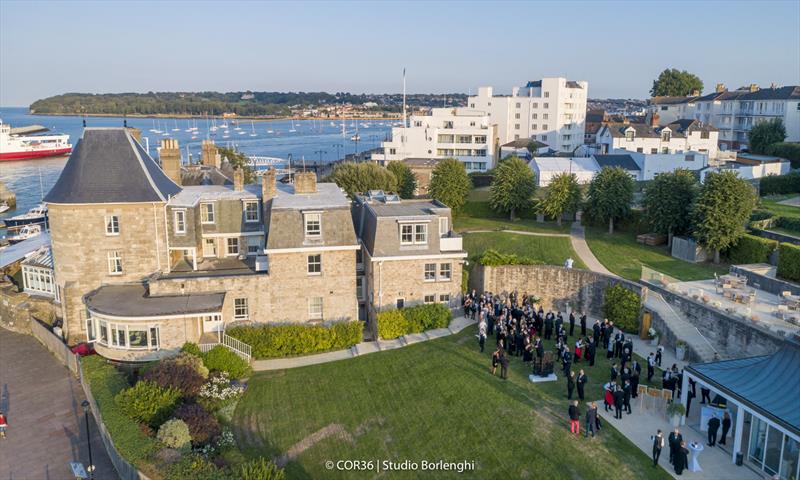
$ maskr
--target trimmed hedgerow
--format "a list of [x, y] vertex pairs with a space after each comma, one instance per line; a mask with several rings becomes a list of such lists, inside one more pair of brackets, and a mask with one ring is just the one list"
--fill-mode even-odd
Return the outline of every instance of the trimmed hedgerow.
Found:
[[327, 326], [319, 325], [264, 325], [235, 327], [228, 330], [227, 334], [252, 346], [252, 353], [255, 358], [271, 358], [306, 354], [323, 351], [335, 350], [347, 348], [359, 343], [363, 340], [363, 325], [360, 321], [335, 322]]
[[761, 196], [783, 194], [800, 193], [800, 171], [794, 171], [784, 175], [768, 175], [760, 179], [760, 184], [759, 191]]
[[626, 288], [620, 284], [616, 284], [606, 289], [604, 293], [604, 301], [602, 309], [605, 318], [613, 322], [616, 327], [627, 332], [634, 333], [638, 331], [639, 327], [639, 316], [641, 305], [641, 300], [639, 295], [635, 292]]
[[768, 263], [770, 254], [779, 246], [777, 241], [746, 234], [737, 240], [737, 243], [728, 250], [727, 255], [731, 263], [738, 264], [763, 263]]
[[249, 376], [252, 371], [249, 363], [227, 348], [219, 344], [202, 356], [205, 365], [209, 370], [214, 371], [227, 372], [232, 378], [239, 379]]
[[419, 333], [426, 330], [440, 328], [445, 328], [449, 325], [451, 318], [451, 311], [444, 304], [426, 304], [395, 310], [389, 310], [379, 313], [377, 317], [379, 337], [383, 339], [392, 339], [410, 333]]
[[777, 268], [777, 276], [784, 279], [792, 281], [800, 281], [800, 247], [787, 243], [781, 243], [779, 247], [779, 258]]
[[169, 418], [174, 410], [181, 393], [177, 388], [164, 388], [153, 382], [145, 381], [139, 381], [133, 387], [123, 390], [116, 395], [115, 400], [124, 413], [137, 422], [146, 424], [152, 428], [157, 428]]

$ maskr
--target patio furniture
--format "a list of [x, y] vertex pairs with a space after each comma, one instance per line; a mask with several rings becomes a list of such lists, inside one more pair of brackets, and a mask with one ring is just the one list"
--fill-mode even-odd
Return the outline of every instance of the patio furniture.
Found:
[[704, 450], [704, 446], [700, 443], [692, 442], [687, 445], [690, 452], [690, 456], [688, 468], [689, 471], [696, 472], [702, 471], [702, 470], [698, 461], [699, 454]]

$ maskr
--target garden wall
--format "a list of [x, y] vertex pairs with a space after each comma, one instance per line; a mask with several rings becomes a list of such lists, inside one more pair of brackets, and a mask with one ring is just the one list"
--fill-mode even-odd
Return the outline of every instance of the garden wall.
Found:
[[790, 282], [765, 275], [758, 271], [769, 269], [769, 265], [763, 264], [756, 264], [752, 265], [731, 265], [730, 272], [743, 276], [747, 278], [747, 285], [752, 286], [759, 284], [759, 289], [775, 295], [781, 295], [782, 292], [789, 291], [794, 295], [800, 295], [800, 285]]
[[566, 311], [567, 304], [575, 311], [587, 311], [591, 316], [602, 317], [602, 308], [605, 289], [619, 283], [642, 296], [643, 304], [648, 290], [640, 284], [616, 277], [580, 269], [569, 269], [562, 267], [534, 265], [524, 265], [490, 266], [476, 265], [470, 276], [470, 288], [481, 292], [486, 291], [502, 295], [515, 291], [521, 295], [525, 293], [541, 297], [543, 308], [548, 309]]
[[751, 228], [753, 233], [761, 237], [769, 239], [792, 244], [796, 245], [800, 245], [800, 238], [788, 235], [773, 231], [763, 230], [755, 228]]

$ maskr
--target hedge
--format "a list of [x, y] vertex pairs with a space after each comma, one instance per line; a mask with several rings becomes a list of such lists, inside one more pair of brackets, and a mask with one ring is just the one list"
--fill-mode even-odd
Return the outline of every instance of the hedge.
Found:
[[393, 339], [409, 333], [419, 333], [429, 329], [446, 328], [450, 324], [451, 312], [444, 304], [424, 304], [415, 306], [381, 312], [377, 315], [378, 334], [381, 339]]
[[481, 256], [479, 259], [479, 264], [486, 266], [518, 265], [532, 265], [543, 264], [543, 262], [539, 260], [524, 256], [519, 256], [515, 254], [509, 254], [501, 253], [493, 249], [487, 249]]
[[766, 152], [768, 155], [772, 155], [784, 158], [790, 161], [792, 168], [800, 168], [800, 143], [796, 142], [779, 142], [770, 145], [766, 148]]
[[786, 217], [780, 216], [775, 223], [778, 227], [795, 232], [800, 232], [800, 218]]
[[118, 451], [124, 458], [138, 467], [158, 448], [158, 442], [143, 432], [136, 421], [129, 418], [115, 402], [115, 396], [125, 389], [129, 387], [124, 375], [100, 356], [95, 355], [82, 358], [81, 366], [84, 377], [88, 382], [90, 389], [99, 409], [102, 420]]
[[641, 300], [639, 295], [635, 292], [626, 288], [620, 284], [616, 284], [606, 289], [604, 293], [604, 301], [602, 309], [605, 318], [613, 322], [616, 327], [624, 331], [632, 333], [638, 332], [639, 328], [639, 316], [641, 305]]
[[761, 221], [770, 219], [774, 217], [774, 213], [768, 210], [757, 209], [752, 212], [750, 217], [750, 221]]
[[248, 362], [226, 347], [222, 345], [217, 345], [208, 352], [203, 354], [202, 359], [205, 365], [209, 370], [214, 371], [227, 372], [233, 379], [239, 379], [247, 377], [253, 372]]
[[768, 195], [800, 193], [800, 171], [794, 171], [784, 175], [768, 175], [760, 179], [760, 195], [764, 196]]
[[746, 234], [739, 239], [735, 245], [728, 250], [727, 255], [730, 263], [737, 264], [764, 263], [768, 263], [770, 254], [777, 248], [779, 242], [752, 235]]
[[777, 269], [777, 276], [790, 281], [800, 281], [800, 246], [796, 246], [788, 243], [781, 243], [779, 247], [779, 259]]
[[335, 322], [329, 326], [313, 325], [264, 325], [235, 327], [228, 330], [227, 334], [252, 346], [252, 355], [256, 358], [272, 358], [306, 354], [316, 352], [342, 349], [347, 348], [359, 343], [363, 340], [363, 325], [360, 321]]

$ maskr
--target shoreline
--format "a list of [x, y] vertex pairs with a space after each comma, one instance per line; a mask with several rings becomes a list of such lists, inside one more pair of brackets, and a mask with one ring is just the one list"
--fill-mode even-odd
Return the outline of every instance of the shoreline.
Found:
[[275, 117], [257, 116], [238, 116], [208, 115], [172, 114], [155, 114], [151, 115], [139, 114], [109, 114], [67, 113], [32, 113], [29, 112], [25, 115], [51, 116], [115, 118], [160, 119], [219, 119], [231, 121], [239, 121], [244, 120], [258, 122], [267, 122], [287, 120], [308, 120], [333, 121], [348, 120], [371, 121], [402, 120], [402, 115], [383, 117], [367, 117], [363, 116], [345, 117], [318, 117], [296, 116]]

